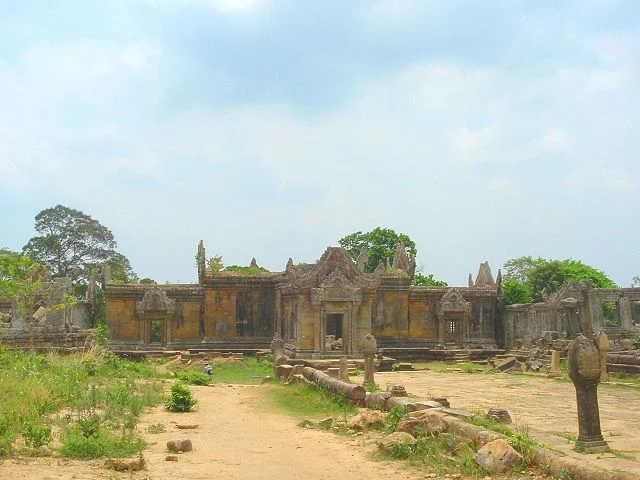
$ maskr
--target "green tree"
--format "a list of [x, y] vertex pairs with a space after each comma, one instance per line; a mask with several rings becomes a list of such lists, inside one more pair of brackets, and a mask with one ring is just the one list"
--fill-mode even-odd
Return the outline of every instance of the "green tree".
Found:
[[413, 280], [412, 284], [416, 286], [427, 286], [440, 287], [444, 287], [448, 286], [447, 282], [435, 279], [432, 274], [425, 275], [421, 273], [416, 273]]
[[616, 284], [603, 272], [574, 259], [554, 260], [526, 256], [512, 259], [505, 263], [505, 272], [502, 285], [506, 304], [537, 302], [543, 300], [543, 292], [550, 294], [557, 292], [564, 284], [588, 279], [595, 288], [615, 288]]
[[111, 231], [96, 220], [80, 211], [60, 205], [41, 211], [35, 218], [35, 229], [38, 235], [30, 239], [23, 248], [23, 253], [46, 266], [50, 269], [54, 277], [69, 277], [75, 285], [86, 283], [92, 269], [96, 269], [102, 264], [108, 264], [112, 272], [112, 279], [117, 282], [126, 283], [137, 280], [126, 257], [116, 251], [117, 244]]
[[415, 242], [403, 233], [396, 233], [393, 229], [377, 227], [372, 231], [365, 233], [359, 231], [343, 237], [337, 242], [346, 249], [354, 260], [359, 256], [362, 248], [366, 248], [368, 252], [368, 259], [365, 269], [368, 272], [373, 272], [381, 260], [388, 258], [391, 260], [394, 256], [396, 245], [402, 243], [405, 247], [408, 255], [416, 255], [417, 253]]
[[631, 287], [640, 287], [640, 274], [639, 276], [635, 276], [632, 278]]
[[49, 270], [25, 255], [3, 248], [0, 252], [0, 296], [11, 300], [18, 313], [28, 319], [32, 316], [36, 303], [45, 301], [46, 291], [42, 282], [50, 276]]

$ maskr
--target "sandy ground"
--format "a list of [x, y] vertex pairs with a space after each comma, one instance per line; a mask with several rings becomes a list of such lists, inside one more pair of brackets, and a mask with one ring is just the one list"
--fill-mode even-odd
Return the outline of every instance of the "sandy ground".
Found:
[[[338, 436], [333, 433], [299, 428], [295, 419], [266, 407], [262, 400], [263, 390], [270, 386], [235, 386], [218, 385], [211, 387], [192, 387], [200, 403], [196, 411], [184, 414], [170, 413], [159, 407], [143, 415], [139, 425], [140, 432], [150, 424], [163, 423], [168, 431], [160, 434], [143, 434], [149, 445], [145, 453], [147, 469], [132, 476], [136, 479], [173, 480], [177, 478], [200, 479], [275, 479], [281, 480], [306, 479], [362, 478], [374, 480], [430, 478], [425, 472], [405, 468], [400, 462], [382, 462], [371, 458], [375, 447], [371, 438]], [[506, 408], [515, 422], [544, 444], [570, 455], [576, 455], [562, 434], [577, 433], [577, 418], [575, 408], [575, 391], [571, 383], [521, 375], [441, 373], [430, 371], [376, 373], [376, 381], [383, 389], [394, 384], [404, 385], [410, 394], [423, 397], [446, 396], [454, 408], [484, 411], [491, 407]], [[603, 386], [599, 392], [603, 433], [612, 448], [625, 454], [592, 455], [580, 458], [603, 468], [624, 470], [640, 474], [640, 411], [637, 407], [640, 396], [638, 390], [624, 390]], [[0, 478], [45, 480], [70, 479], [128, 479], [130, 474], [121, 474], [105, 469], [102, 461], [89, 462], [71, 461], [57, 458], [11, 459], [0, 465]], [[167, 440], [191, 438], [194, 448], [192, 452], [180, 454], [177, 462], [165, 461]], [[179, 430], [176, 424], [198, 424], [195, 430]]]
[[376, 383], [384, 390], [395, 384], [404, 385], [409, 394], [421, 397], [446, 397], [453, 408], [486, 413], [490, 407], [507, 409], [517, 427], [527, 432], [538, 441], [556, 450], [602, 468], [627, 471], [640, 475], [640, 390], [616, 385], [614, 381], [600, 385], [598, 391], [601, 427], [604, 438], [616, 453], [600, 455], [580, 455], [572, 451], [573, 446], [561, 435], [572, 434], [577, 436], [578, 430], [575, 388], [570, 381], [550, 379], [543, 375], [439, 373], [428, 370], [406, 372], [376, 373]]
[[[183, 414], [166, 412], [160, 407], [142, 416], [138, 427], [142, 432], [150, 424], [162, 423], [168, 428], [164, 434], [143, 434], [149, 445], [144, 454], [147, 464], [147, 469], [132, 476], [137, 479], [172, 480], [183, 477], [190, 480], [209, 479], [276, 479], [281, 480], [310, 479], [361, 478], [373, 480], [387, 480], [391, 478], [404, 480], [425, 479], [425, 473], [406, 469], [398, 462], [384, 462], [373, 460], [369, 454], [375, 450], [373, 443], [360, 436], [352, 437], [338, 436], [329, 432], [300, 428], [292, 417], [263, 408], [261, 389], [272, 388], [268, 386], [235, 386], [217, 385], [212, 387], [192, 387], [199, 403], [195, 411]], [[131, 477], [105, 469], [102, 461], [88, 462], [72, 461], [55, 458], [45, 459], [9, 459], [0, 466], [0, 478], [44, 480], [65, 479], [123, 479]], [[177, 462], [165, 461], [167, 440], [190, 438], [193, 444], [193, 452], [179, 454]], [[177, 429], [176, 424], [197, 424], [198, 428], [191, 430]]]

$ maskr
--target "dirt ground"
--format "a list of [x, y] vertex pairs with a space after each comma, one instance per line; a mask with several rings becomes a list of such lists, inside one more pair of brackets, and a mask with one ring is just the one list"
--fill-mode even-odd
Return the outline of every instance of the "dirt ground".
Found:
[[[362, 478], [374, 480], [430, 478], [428, 473], [406, 468], [399, 462], [384, 462], [371, 458], [375, 447], [373, 440], [366, 436], [345, 437], [326, 432], [298, 427], [296, 419], [266, 407], [261, 399], [266, 386], [235, 386], [218, 385], [211, 387], [192, 387], [200, 403], [195, 411], [186, 414], [170, 413], [159, 407], [143, 415], [138, 427], [142, 433], [148, 425], [162, 423], [167, 427], [167, 432], [158, 434], [143, 433], [149, 445], [145, 452], [147, 470], [133, 474], [134, 479], [173, 480], [177, 478], [200, 479], [275, 479], [281, 480], [306, 479]], [[562, 434], [577, 433], [577, 421], [575, 409], [575, 392], [571, 383], [520, 375], [441, 373], [430, 371], [376, 373], [376, 381], [383, 389], [394, 384], [404, 385], [410, 394], [423, 397], [447, 396], [453, 408], [484, 411], [491, 407], [506, 408], [517, 424], [528, 429], [530, 435], [553, 448], [572, 455], [571, 446]], [[624, 453], [582, 457], [603, 468], [624, 470], [640, 474], [640, 434], [637, 427], [640, 423], [640, 412], [637, 407], [640, 396], [639, 390], [619, 389], [605, 386], [600, 388], [601, 422], [605, 438], [613, 449]], [[73, 479], [126, 479], [131, 477], [105, 469], [102, 461], [84, 462], [53, 458], [11, 459], [0, 465], [0, 478], [44, 480]], [[193, 451], [178, 455], [178, 462], [165, 461], [167, 441], [185, 438], [192, 439]], [[179, 430], [176, 424], [197, 424], [198, 428], [191, 430]]]

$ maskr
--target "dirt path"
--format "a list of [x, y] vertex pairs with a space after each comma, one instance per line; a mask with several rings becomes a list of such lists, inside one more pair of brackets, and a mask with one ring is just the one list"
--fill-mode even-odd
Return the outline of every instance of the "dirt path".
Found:
[[[401, 479], [405, 480], [424, 479], [425, 473], [404, 469], [400, 463], [374, 461], [369, 455], [376, 447], [362, 437], [345, 437], [326, 432], [300, 428], [293, 417], [261, 408], [261, 390], [269, 386], [232, 386], [219, 385], [212, 387], [192, 387], [199, 402], [197, 410], [186, 414], [169, 413], [159, 407], [141, 417], [139, 428], [141, 432], [150, 424], [163, 423], [167, 428], [167, 433], [143, 435], [150, 444], [144, 452], [148, 470], [133, 475], [137, 479], [173, 480], [177, 478], [200, 479], [276, 479], [280, 480], [309, 479], [362, 478], [376, 480]], [[44, 480], [92, 479], [129, 479], [129, 474], [117, 474], [104, 468], [101, 462], [79, 462], [53, 459], [9, 460], [0, 466], [0, 478]], [[191, 438], [194, 450], [180, 455], [177, 463], [165, 461], [167, 440]], [[179, 430], [177, 424], [199, 424], [196, 430]]]
[[[404, 479], [425, 479], [425, 472], [406, 469], [398, 462], [381, 462], [370, 459], [375, 447], [371, 438], [338, 436], [328, 432], [299, 428], [295, 419], [265, 406], [263, 394], [266, 386], [235, 386], [217, 385], [213, 387], [192, 387], [199, 401], [197, 410], [187, 414], [168, 413], [159, 407], [141, 417], [139, 429], [142, 433], [148, 425], [162, 423], [168, 428], [164, 434], [143, 434], [149, 445], [145, 452], [148, 470], [134, 474], [133, 478], [139, 480], [212, 479], [275, 479], [281, 480], [306, 479], [364, 478], [373, 480]], [[553, 448], [569, 455], [576, 455], [562, 434], [577, 434], [575, 391], [571, 383], [527, 376], [495, 374], [438, 373], [431, 371], [376, 373], [376, 381], [383, 389], [394, 384], [404, 385], [410, 394], [423, 397], [446, 396], [454, 408], [484, 411], [491, 407], [505, 408], [519, 425], [525, 426], [533, 437]], [[626, 470], [640, 475], [640, 411], [637, 407], [640, 397], [638, 390], [620, 390], [604, 387], [599, 389], [603, 435], [613, 449], [625, 453], [582, 456], [582, 460], [603, 468]], [[27, 460], [11, 459], [0, 465], [0, 478], [40, 480], [97, 479], [130, 479], [129, 474], [118, 474], [105, 469], [102, 461], [87, 462], [40, 458]], [[167, 440], [191, 438], [194, 448], [192, 452], [180, 454], [177, 462], [165, 461]], [[189, 431], [177, 429], [176, 423], [200, 425], [197, 429]]]

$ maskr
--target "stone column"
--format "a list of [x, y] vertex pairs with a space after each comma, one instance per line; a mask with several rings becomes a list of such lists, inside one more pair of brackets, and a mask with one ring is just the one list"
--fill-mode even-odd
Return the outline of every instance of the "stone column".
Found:
[[364, 386], [371, 385], [371, 386], [375, 385], [374, 374], [375, 369], [374, 360], [375, 355], [377, 352], [377, 342], [375, 338], [370, 333], [364, 336], [363, 342], [364, 364]]
[[633, 328], [633, 317], [630, 299], [624, 296], [620, 298], [618, 303], [619, 307], [620, 322], [620, 326], [625, 330], [629, 330]]
[[340, 357], [339, 366], [339, 377], [342, 381], [349, 382], [348, 368], [347, 361], [347, 356], [344, 355]]
[[556, 350], [551, 350], [551, 367], [547, 377], [560, 377], [562, 374], [560, 368], [560, 352]]
[[600, 355], [596, 342], [592, 339], [580, 335], [570, 342], [568, 357], [569, 375], [573, 382], [576, 390], [578, 421], [579, 432], [575, 447], [576, 451], [584, 453], [602, 453], [610, 450], [601, 433], [597, 393], [597, 385], [601, 376]]
[[605, 332], [601, 332], [596, 336], [597, 340], [600, 357], [601, 372], [600, 381], [609, 381], [609, 376], [607, 370], [606, 359], [609, 346], [608, 336]]

